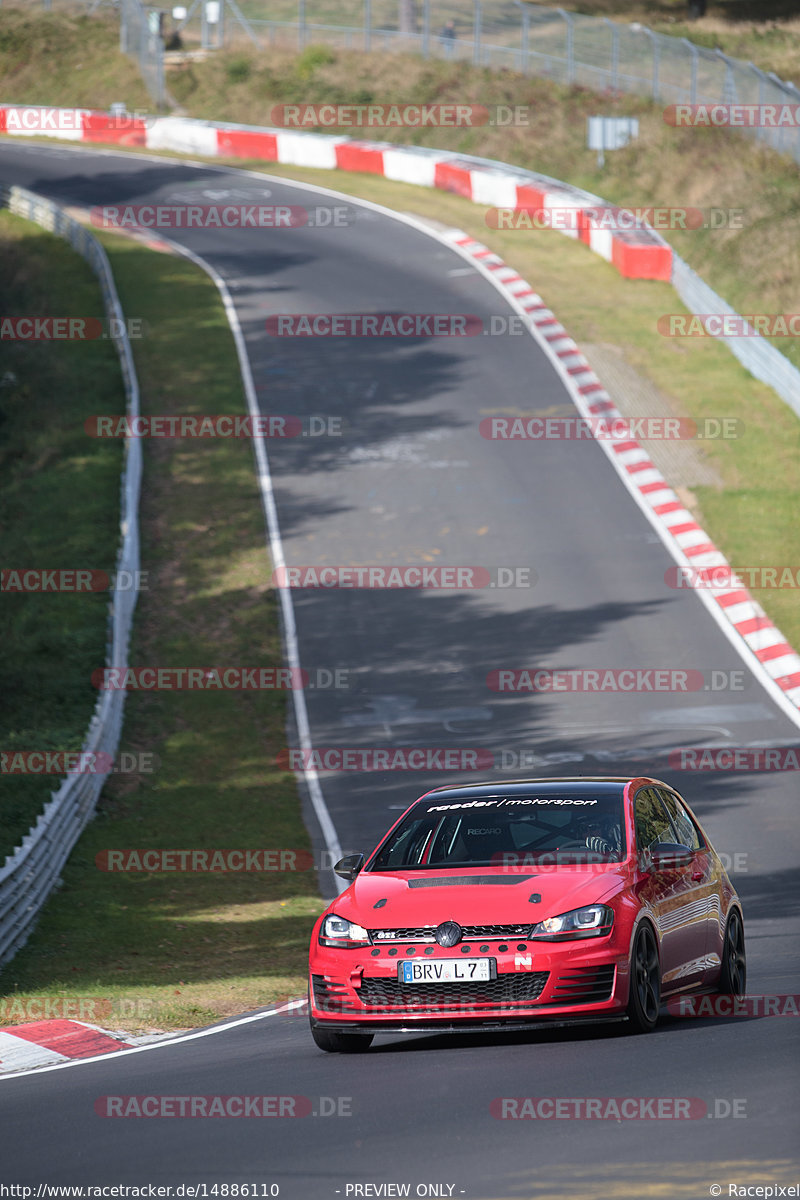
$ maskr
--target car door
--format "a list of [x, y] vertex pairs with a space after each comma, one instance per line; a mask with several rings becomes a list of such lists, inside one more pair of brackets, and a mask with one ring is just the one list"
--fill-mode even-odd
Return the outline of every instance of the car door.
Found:
[[693, 907], [693, 889], [697, 883], [691, 879], [692, 866], [654, 870], [648, 849], [657, 842], [677, 842], [678, 836], [657, 787], [650, 786], [640, 789], [634, 800], [634, 817], [641, 879], [638, 886], [640, 899], [651, 908], [658, 930], [661, 954], [662, 988], [665, 993], [697, 980], [699, 968], [690, 967], [694, 960], [705, 953], [705, 923], [697, 925]]
[[667, 788], [659, 788], [659, 794], [669, 814], [676, 833], [676, 841], [692, 851], [693, 863], [684, 871], [688, 877], [686, 882], [687, 918], [684, 935], [685, 977], [687, 981], [698, 982], [718, 970], [709, 963], [710, 948], [718, 944], [718, 928], [720, 920], [720, 880], [713, 856], [678, 794]]

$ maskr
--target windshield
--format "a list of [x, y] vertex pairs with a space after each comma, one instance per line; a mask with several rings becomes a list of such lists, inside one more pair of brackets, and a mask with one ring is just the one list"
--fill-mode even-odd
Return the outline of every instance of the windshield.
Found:
[[619, 862], [625, 857], [625, 843], [621, 793], [593, 796], [537, 795], [449, 800], [430, 795], [418, 803], [380, 846], [366, 870], [423, 869], [450, 867], [543, 865], [548, 863]]

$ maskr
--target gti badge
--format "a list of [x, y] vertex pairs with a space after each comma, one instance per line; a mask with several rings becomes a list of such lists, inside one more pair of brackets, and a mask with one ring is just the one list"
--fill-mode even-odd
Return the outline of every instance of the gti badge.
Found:
[[435, 935], [436, 942], [443, 947], [451, 947], [456, 945], [462, 938], [462, 928], [454, 921], [444, 921], [436, 928]]

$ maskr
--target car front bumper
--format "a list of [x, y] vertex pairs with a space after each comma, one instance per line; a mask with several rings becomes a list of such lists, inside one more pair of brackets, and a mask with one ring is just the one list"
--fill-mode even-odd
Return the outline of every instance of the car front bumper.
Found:
[[[330, 1029], [411, 1031], [425, 1029], [455, 1030], [506, 1027], [548, 1021], [562, 1022], [624, 1015], [628, 999], [629, 965], [627, 946], [622, 954], [613, 936], [556, 943], [541, 942], [477, 945], [447, 949], [436, 946], [382, 946], [376, 949], [344, 950], [315, 946], [311, 956], [309, 986], [311, 1023]], [[464, 956], [494, 959], [497, 977], [487, 982], [405, 984], [398, 980], [398, 964], [413, 957], [430, 961]]]

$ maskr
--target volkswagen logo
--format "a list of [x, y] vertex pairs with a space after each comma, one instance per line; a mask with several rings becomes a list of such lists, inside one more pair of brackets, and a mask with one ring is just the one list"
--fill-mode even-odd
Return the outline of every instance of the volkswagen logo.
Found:
[[461, 940], [463, 931], [459, 924], [454, 921], [444, 921], [436, 928], [435, 935], [436, 942], [443, 947], [450, 947], [454, 946]]

